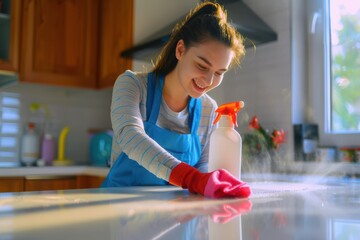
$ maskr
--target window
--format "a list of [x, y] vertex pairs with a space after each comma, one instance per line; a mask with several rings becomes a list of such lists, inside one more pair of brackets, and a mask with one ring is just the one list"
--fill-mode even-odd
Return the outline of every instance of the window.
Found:
[[360, 2], [351, 0], [307, 0], [306, 10], [308, 19], [307, 23], [308, 37], [307, 65], [309, 85], [308, 88], [309, 105], [311, 109], [309, 119], [319, 124], [320, 144], [330, 146], [360, 146]]
[[356, 1], [331, 0], [329, 6], [330, 26], [329, 24], [330, 39], [329, 47], [330, 55], [330, 89], [331, 89], [329, 102], [330, 106], [329, 127], [330, 131], [335, 132], [360, 132], [360, 41], [360, 2]]
[[0, 167], [16, 166], [19, 165], [19, 155], [20, 143], [21, 129], [20, 106], [20, 100], [18, 94], [6, 93], [0, 93]]

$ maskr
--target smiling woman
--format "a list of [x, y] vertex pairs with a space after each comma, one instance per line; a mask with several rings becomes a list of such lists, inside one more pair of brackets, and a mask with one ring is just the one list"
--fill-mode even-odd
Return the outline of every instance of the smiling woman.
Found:
[[230, 68], [232, 64], [239, 63], [245, 52], [242, 38], [227, 21], [226, 13], [220, 5], [206, 0], [193, 9], [184, 20], [176, 26], [169, 40], [160, 54], [153, 70], [148, 73], [138, 73], [127, 71], [118, 78], [114, 86], [111, 110], [111, 116], [114, 133], [111, 158], [113, 163], [103, 187], [113, 187], [133, 185], [163, 185], [172, 184], [187, 189], [192, 193], [196, 193], [210, 197], [222, 196], [235, 197], [247, 197], [251, 194], [248, 185], [231, 175], [228, 171], [221, 169], [208, 173], [209, 137], [214, 128], [213, 121], [217, 103], [206, 93], [218, 86], [222, 81], [224, 73]]

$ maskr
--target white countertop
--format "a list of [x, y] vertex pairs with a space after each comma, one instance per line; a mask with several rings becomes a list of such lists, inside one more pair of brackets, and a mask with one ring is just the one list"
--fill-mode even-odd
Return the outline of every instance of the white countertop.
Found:
[[[84, 239], [88, 240], [95, 239], [169, 239], [173, 240], [182, 239], [211, 240], [224, 239], [228, 240], [255, 239], [344, 239], [357, 239], [360, 234], [360, 184], [345, 182], [340, 178], [337, 183], [327, 184], [296, 182], [254, 181], [249, 182], [253, 192], [249, 199], [224, 199], [218, 200], [208, 199], [198, 195], [190, 194], [185, 190], [170, 186], [162, 187], [131, 187], [100, 189], [96, 189], [0, 194], [0, 239]], [[292, 179], [289, 175], [285, 179]], [[277, 175], [274, 179], [281, 177]]]
[[48, 166], [46, 167], [16, 167], [0, 168], [0, 177], [9, 177], [20, 176], [41, 175], [82, 175], [101, 176], [106, 177], [110, 169], [106, 167], [84, 166]]

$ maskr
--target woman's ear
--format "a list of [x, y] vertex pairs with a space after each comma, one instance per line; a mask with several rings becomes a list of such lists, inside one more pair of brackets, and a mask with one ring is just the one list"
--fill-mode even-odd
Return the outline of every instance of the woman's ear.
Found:
[[185, 48], [185, 44], [183, 40], [181, 38], [177, 43], [175, 51], [176, 51], [175, 54], [175, 55], [178, 61], [180, 59], [183, 54], [184, 54], [186, 49]]

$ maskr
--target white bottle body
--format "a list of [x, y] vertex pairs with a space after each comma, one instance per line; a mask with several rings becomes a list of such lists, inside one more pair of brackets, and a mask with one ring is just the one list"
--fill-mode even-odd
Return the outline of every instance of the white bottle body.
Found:
[[215, 129], [210, 137], [209, 154], [209, 172], [220, 169], [224, 169], [228, 171], [235, 177], [239, 179], [241, 178], [241, 171], [242, 149], [242, 139], [239, 133], [235, 130], [231, 120], [231, 117], [227, 115], [223, 115], [219, 122], [219, 128]]
[[30, 127], [30, 123], [27, 131], [22, 138], [21, 153], [21, 160], [25, 165], [30, 166], [33, 164], [39, 159], [40, 155], [40, 139], [38, 135], [36, 133], [33, 126]]

